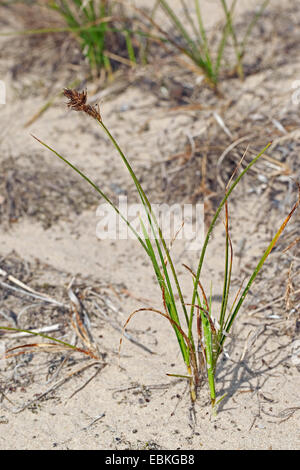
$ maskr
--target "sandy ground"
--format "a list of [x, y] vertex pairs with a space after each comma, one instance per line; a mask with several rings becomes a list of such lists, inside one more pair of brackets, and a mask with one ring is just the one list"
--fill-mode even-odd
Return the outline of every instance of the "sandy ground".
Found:
[[[47, 304], [9, 289], [4, 283], [18, 287], [11, 278], [0, 275], [0, 309], [2, 325], [29, 329], [57, 325], [56, 337], [66, 341], [74, 338], [69, 318], [70, 303], [67, 288], [73, 278], [73, 291], [80, 298], [89, 317], [100, 359], [93, 361], [78, 353], [68, 356], [59, 352], [25, 354], [2, 362], [0, 372], [0, 449], [300, 449], [299, 344], [299, 244], [282, 253], [299, 235], [299, 214], [295, 215], [278, 247], [270, 257], [240, 314], [217, 371], [217, 397], [226, 394], [215, 417], [211, 412], [207, 387], [202, 388], [193, 411], [185, 382], [165, 375], [185, 373], [174, 334], [167, 321], [151, 312], [140, 312], [132, 320], [127, 329], [135, 343], [124, 337], [119, 364], [118, 351], [122, 326], [131, 312], [144, 306], [161, 308], [161, 298], [149, 263], [137, 241], [100, 240], [96, 238], [98, 198], [63, 164], [31, 137], [31, 132], [69, 158], [98, 183], [116, 201], [121, 193], [137, 201], [129, 178], [110, 142], [90, 118], [67, 110], [59, 91], [74, 79], [84, 80], [85, 66], [63, 63], [76, 54], [69, 39], [63, 38], [60, 47], [49, 37], [39, 41], [1, 38], [0, 76], [7, 86], [7, 103], [1, 106], [0, 155], [0, 268], [35, 291], [52, 298], [64, 305]], [[299, 105], [293, 84], [300, 78], [299, 41], [300, 12], [296, 2], [273, 2], [261, 26], [255, 30], [246, 64], [247, 79], [228, 78], [222, 82], [222, 97], [218, 98], [193, 74], [174, 61], [165, 59], [143, 69], [123, 72], [103, 93], [97, 81], [86, 84], [90, 95], [100, 102], [102, 118], [129, 158], [154, 202], [205, 202], [207, 223], [224, 190], [224, 184], [249, 142], [248, 158], [272, 140], [272, 148], [232, 196], [230, 207], [232, 235], [235, 251], [233, 285], [236, 293], [242, 278], [249, 276], [262, 252], [295, 202], [298, 193], [292, 180], [299, 180]], [[213, 281], [213, 310], [219, 309], [222, 284], [224, 231], [222, 222], [215, 227], [208, 251], [203, 282], [207, 289]], [[187, 250], [184, 241], [177, 240], [172, 250], [186, 299], [190, 299], [191, 279], [181, 264], [197, 267], [197, 253]], [[211, 27], [221, 19], [217, 2], [205, 1], [204, 14]], [[21, 17], [16, 13], [1, 16], [2, 30], [22, 29]], [[1, 347], [12, 347], [22, 343], [7, 332], [0, 337]], [[239, 14], [243, 13], [258, 2], [239, 1]], [[35, 120], [35, 115], [48, 100], [54, 98], [52, 105]], [[225, 149], [242, 137], [242, 142], [221, 158]], [[87, 365], [88, 369], [68, 379], [68, 375]], [[178, 95], [173, 89], [179, 84], [183, 87]]]

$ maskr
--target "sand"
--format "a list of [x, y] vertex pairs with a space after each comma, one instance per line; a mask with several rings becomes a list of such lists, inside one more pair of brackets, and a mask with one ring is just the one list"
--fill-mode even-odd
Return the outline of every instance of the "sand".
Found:
[[[40, 328], [58, 324], [54, 336], [70, 341], [74, 334], [70, 321], [68, 287], [73, 279], [73, 292], [81, 298], [91, 323], [91, 331], [99, 352], [99, 359], [94, 361], [77, 352], [72, 354], [60, 371], [63, 352], [45, 353], [36, 351], [0, 362], [0, 449], [102, 449], [117, 450], [186, 449], [190, 450], [227, 449], [300, 449], [299, 292], [299, 244], [283, 252], [299, 233], [299, 214], [295, 214], [282, 240], [267, 262], [240, 313], [217, 368], [216, 383], [218, 397], [224, 396], [216, 416], [212, 415], [207, 385], [202, 388], [192, 410], [186, 382], [165, 374], [186, 374], [175, 335], [168, 321], [150, 311], [137, 313], [128, 325], [128, 332], [139, 344], [124, 338], [119, 359], [119, 346], [122, 328], [130, 313], [142, 307], [162, 308], [162, 301], [151, 266], [138, 242], [133, 240], [101, 240], [96, 236], [98, 199], [74, 173], [32, 138], [32, 133], [70, 159], [99, 184], [117, 203], [119, 194], [127, 194], [132, 202], [138, 201], [131, 181], [115, 150], [103, 132], [90, 117], [67, 110], [64, 97], [57, 94], [74, 79], [84, 80], [88, 66], [69, 62], [77, 53], [68, 36], [61, 36], [59, 48], [51, 36], [37, 41], [1, 38], [0, 79], [6, 83], [6, 105], [0, 105], [1, 124], [0, 155], [0, 268], [32, 289], [64, 304], [64, 308], [22, 295], [5, 287], [3, 281], [16, 287], [14, 282], [0, 275], [0, 307], [2, 325], [15, 326], [15, 317], [20, 328]], [[300, 78], [299, 48], [296, 27], [300, 22], [300, 14], [295, 2], [273, 2], [252, 40], [247, 62], [249, 71], [243, 83], [237, 78], [225, 78], [221, 86], [223, 97], [219, 98], [203, 84], [198, 75], [182, 68], [171, 58], [159, 59], [156, 64], [120, 73], [104, 94], [98, 80], [86, 84], [90, 97], [98, 95], [102, 118], [125, 152], [154, 202], [205, 203], [207, 224], [223, 192], [222, 182], [226, 181], [249, 142], [248, 158], [273, 139], [273, 147], [232, 195], [230, 206], [231, 234], [235, 251], [232, 299], [243, 278], [250, 275], [263, 251], [297, 199], [297, 189], [290, 177], [299, 181], [299, 104], [293, 100], [294, 82]], [[220, 308], [224, 259], [224, 227], [221, 219], [213, 231], [204, 268], [203, 284], [208, 288], [213, 281], [213, 310]], [[184, 240], [176, 240], [172, 250], [186, 299], [190, 302], [192, 283], [190, 275], [182, 266], [184, 262], [196, 270], [198, 253], [187, 250]], [[6, 31], [24, 28], [19, 10], [8, 11], [2, 7], [1, 25]], [[212, 29], [222, 17], [218, 2], [206, 1], [203, 6], [204, 16]], [[0, 337], [1, 347], [12, 347], [23, 343], [6, 332]], [[243, 24], [245, 12], [261, 2], [239, 1], [239, 13]], [[173, 94], [174, 80], [193, 92], [190, 96]], [[221, 166], [216, 163], [227, 147], [241, 138], [246, 138], [222, 159]], [[50, 98], [54, 103], [36, 119], [32, 119]], [[90, 367], [67, 381], [68, 375], [86, 364]], [[280, 8], [295, 11], [294, 15], [280, 15]], [[226, 127], [220, 125], [215, 113], [221, 117]], [[202, 174], [206, 158], [206, 179]]]

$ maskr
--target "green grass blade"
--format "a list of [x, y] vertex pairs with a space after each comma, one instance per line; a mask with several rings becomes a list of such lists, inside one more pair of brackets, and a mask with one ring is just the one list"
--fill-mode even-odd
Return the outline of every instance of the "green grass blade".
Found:
[[223, 199], [218, 207], [216, 212], [210, 225], [203, 245], [196, 274], [195, 285], [193, 293], [191, 305], [192, 305], [191, 310], [191, 316], [193, 312], [196, 296], [198, 281], [199, 281], [204, 259], [209, 240], [213, 229], [222, 209], [230, 195], [241, 179], [257, 161], [266, 151], [270, 147], [271, 141], [248, 165], [240, 174], [236, 179], [234, 183], [231, 185]]
[[236, 56], [239, 59], [239, 53], [236, 35], [235, 36], [235, 31], [232, 24], [232, 17], [234, 9], [236, 4], [236, 0], [234, 0], [229, 11], [225, 0], [221, 0], [224, 11], [226, 18], [226, 22], [223, 31], [221, 39], [219, 44], [217, 57], [215, 67], [215, 74], [218, 80], [222, 58], [224, 54], [224, 50], [227, 43], [227, 39], [229, 34], [231, 34], [233, 38], [234, 45]]
[[211, 317], [211, 305], [212, 291], [210, 294], [210, 298], [209, 309], [207, 313], [205, 313], [205, 310], [202, 305], [199, 295], [197, 291], [197, 300], [200, 313], [202, 327], [204, 340], [205, 354], [206, 366], [206, 370], [211, 399], [212, 405], [214, 407], [216, 395], [215, 390], [215, 382], [214, 377], [215, 365], [213, 345], [213, 334], [211, 324], [209, 320], [208, 315]]
[[242, 63], [242, 59], [243, 55], [236, 34], [232, 19], [234, 9], [236, 5], [236, 0], [234, 0], [231, 6], [230, 10], [229, 10], [227, 5], [226, 0], [221, 0], [226, 19], [226, 25], [227, 29], [231, 36], [233, 41], [233, 46], [236, 57], [237, 63], [236, 67], [239, 75], [242, 80], [244, 77], [244, 75]]
[[149, 234], [148, 233], [141, 217], [140, 216], [140, 221], [141, 227], [143, 232], [146, 245], [147, 245], [149, 256], [153, 265], [154, 269], [158, 282], [161, 287], [165, 288], [165, 282], [162, 274], [158, 264], [154, 250], [149, 238]]
[[[188, 315], [187, 312], [181, 289], [176, 272], [170, 253], [160, 227], [152, 210], [151, 205], [146, 195], [133, 170], [126, 157], [122, 151], [120, 147], [112, 135], [102, 121], [97, 121], [104, 130], [117, 150], [130, 174], [138, 191], [142, 204], [143, 204], [147, 214], [153, 221], [157, 230], [159, 239], [160, 239], [164, 250], [167, 257], [167, 260], [170, 266], [176, 287], [180, 300], [187, 324], [189, 323]], [[177, 323], [179, 322], [179, 318], [177, 316]], [[156, 235], [154, 239], [157, 239]]]
[[4, 330], [20, 332], [28, 333], [28, 334], [42, 337], [43, 338], [48, 339], [67, 347], [75, 350], [78, 348], [76, 346], [50, 336], [30, 330], [23, 329], [10, 327], [0, 326], [0, 330]]
[[[241, 294], [238, 302], [234, 310], [231, 315], [226, 322], [226, 326], [225, 330], [228, 334], [236, 317], [251, 287], [267, 258], [273, 249], [290, 219], [298, 207], [300, 203], [300, 188], [299, 193], [298, 200], [282, 224], [269, 245], [261, 258], [258, 263], [245, 288]], [[222, 345], [224, 342], [226, 337], [223, 333], [220, 343]]]
[[160, 3], [168, 17], [170, 18], [176, 28], [181, 34], [187, 43], [190, 48], [191, 46], [191, 51], [195, 51], [195, 43], [183, 24], [170, 6], [166, 0], [160, 0]]
[[[171, 299], [171, 308], [170, 313], [171, 317], [176, 323], [180, 325], [180, 322], [176, 307], [176, 304], [173, 296], [173, 292], [169, 278], [168, 272], [164, 260], [158, 240], [158, 238], [161, 242], [167, 258], [173, 277], [180, 300], [183, 311], [188, 326], [189, 320], [183, 296], [176, 272], [170, 253], [160, 227], [154, 214], [150, 203], [143, 189], [130, 164], [117, 142], [102, 121], [98, 121], [98, 122], [108, 136], [120, 155], [136, 187], [143, 205], [156, 241], [156, 245], [158, 250], [169, 292]], [[190, 360], [185, 353], [184, 357], [186, 360]]]
[[188, 7], [184, 0], [180, 0], [183, 10], [188, 21], [194, 34], [200, 48], [201, 49], [203, 45], [200, 33], [196, 26], [192, 16], [191, 15]]
[[213, 76], [214, 75], [211, 56], [208, 44], [208, 42], [205, 29], [203, 24], [202, 17], [199, 0], [194, 0], [196, 11], [199, 29], [200, 35], [202, 39], [204, 51], [205, 53], [207, 67], [212, 75]]
[[122, 215], [118, 208], [99, 187], [74, 165], [68, 160], [52, 148], [42, 141], [33, 135], [31, 136], [49, 150], [57, 156], [69, 166], [85, 180], [89, 184], [97, 191], [100, 195], [117, 213], [127, 225], [137, 238], [147, 253], [149, 254], [147, 247], [137, 232], [127, 219]]
[[[140, 218], [141, 227], [145, 238], [149, 253], [158, 282], [162, 290], [165, 303], [171, 319], [172, 319], [180, 326], [179, 318], [177, 313], [175, 301], [173, 296], [172, 289], [170, 285], [167, 286], [158, 264], [156, 258], [152, 245], [150, 241], [148, 233], [142, 219]], [[184, 362], [189, 366], [189, 352], [183, 337], [180, 332], [172, 322], [172, 326], [174, 330], [180, 347]]]
[[[226, 216], [225, 219], [225, 230], [226, 234], [225, 245], [225, 260], [224, 283], [221, 310], [219, 320], [219, 330], [217, 338], [218, 338], [218, 343], [219, 345], [224, 325], [228, 301], [231, 282], [231, 278], [233, 261], [233, 252], [232, 245], [229, 233], [228, 203], [226, 200], [225, 207]], [[217, 354], [218, 357], [220, 348], [218, 344], [217, 350]], [[229, 259], [229, 250], [230, 252], [230, 262]]]
[[[72, 33], [91, 32], [95, 32], [99, 31], [98, 26], [96, 25], [92, 26], [86, 25], [78, 26], [70, 27], [72, 26], [60, 27], [54, 28], [54, 27], [35, 29], [29, 29], [25, 30], [15, 31], [0, 32], [0, 37], [8, 36], [29, 35], [34, 35], [54, 33], [68, 32]], [[122, 32], [127, 30], [115, 28], [110, 28], [106, 31], [117, 32]], [[110, 18], [105, 18], [97, 20], [97, 24], [99, 24], [102, 22], [108, 23]], [[141, 31], [133, 31], [137, 34], [145, 35], [145, 33]]]
[[133, 44], [131, 38], [130, 33], [126, 32], [124, 33], [125, 37], [127, 50], [130, 61], [134, 64], [138, 63], [137, 62], [134, 50]]
[[253, 28], [268, 5], [270, 1], [271, 0], [265, 0], [258, 11], [257, 12], [254, 16], [247, 29], [243, 39], [241, 43], [240, 52], [242, 56], [244, 55], [248, 39], [251, 33]]
[[[133, 232], [140, 242], [151, 259], [152, 252], [149, 252], [149, 245], [145, 244], [137, 232], [120, 212], [119, 210], [106, 195], [102, 192], [98, 186], [94, 183], [75, 166], [65, 158], [45, 143], [33, 136], [38, 141], [44, 146], [51, 151], [67, 164], [92, 186], [104, 199], [107, 202], [112, 206], [117, 213]], [[115, 140], [103, 123], [99, 122], [106, 131], [121, 155], [123, 160], [135, 183], [146, 211], [150, 224], [153, 230], [153, 224], [152, 222], [153, 214], [151, 206], [136, 177], [128, 161]], [[171, 285], [166, 267], [164, 262], [163, 255], [160, 249], [155, 232], [154, 232], [161, 261], [163, 265], [164, 272], [168, 286], [168, 291], [170, 294], [170, 314], [174, 321], [180, 325], [178, 314], [176, 308], [175, 300], [173, 296]], [[179, 338], [183, 354], [184, 360], [188, 362], [189, 357], [184, 346], [182, 348], [182, 338]], [[163, 238], [160, 229], [160, 235], [164, 243], [165, 243]], [[180, 288], [177, 277], [175, 272], [177, 284]], [[169, 253], [168, 259], [172, 261]], [[182, 300], [183, 302], [183, 295]]]

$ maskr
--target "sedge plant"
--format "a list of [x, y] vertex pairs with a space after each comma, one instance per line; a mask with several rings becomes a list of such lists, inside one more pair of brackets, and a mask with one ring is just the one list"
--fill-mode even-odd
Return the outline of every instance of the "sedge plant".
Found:
[[[91, 69], [99, 70], [104, 69], [109, 72], [111, 69], [111, 59], [112, 55], [109, 51], [109, 40], [112, 41], [112, 36], [119, 34], [119, 30], [111, 28], [111, 23], [113, 19], [113, 7], [115, 2], [111, 0], [50, 0], [49, 7], [57, 11], [64, 19], [66, 23], [73, 31], [77, 31], [82, 51], [88, 59]], [[124, 29], [123, 34], [125, 39], [129, 60], [135, 63], [136, 61], [134, 49], [130, 33]]]
[[[196, 399], [199, 388], [203, 383], [207, 382], [209, 387], [211, 402], [214, 409], [220, 400], [216, 400], [215, 379], [217, 363], [235, 320], [251, 287], [267, 258], [299, 204], [300, 200], [300, 190], [298, 200], [279, 228], [263, 254], [244, 288], [240, 288], [232, 305], [228, 306], [233, 262], [233, 251], [229, 227], [229, 221], [228, 198], [240, 181], [250, 169], [262, 156], [269, 147], [270, 143], [238, 174], [234, 174], [227, 187], [223, 198], [217, 209], [207, 232], [200, 255], [198, 266], [195, 272], [186, 266], [192, 276], [193, 286], [192, 300], [188, 304], [184, 297], [169, 247], [147, 196], [139, 180], [128, 159], [111, 133], [102, 120], [98, 107], [87, 104], [87, 92], [79, 92], [75, 90], [65, 89], [64, 94], [68, 99], [68, 106], [73, 110], [87, 114], [92, 117], [110, 140], [121, 160], [127, 169], [134, 184], [149, 224], [147, 229], [141, 217], [140, 223], [143, 234], [142, 236], [107, 195], [92, 180], [70, 161], [43, 141], [33, 136], [39, 143], [52, 152], [70, 167], [94, 189], [118, 214], [137, 238], [151, 262], [162, 297], [163, 309], [144, 308], [134, 311], [127, 319], [123, 329], [136, 313], [148, 311], [160, 315], [168, 321], [174, 330], [183, 361], [186, 368], [186, 373], [175, 375], [188, 380], [190, 388], [190, 396], [193, 403]], [[221, 308], [219, 313], [212, 311], [212, 292], [207, 295], [201, 281], [202, 268], [209, 240], [215, 225], [221, 213], [223, 208], [225, 212], [225, 231], [226, 237], [224, 255], [225, 268], [224, 273], [224, 283]]]
[[[185, 0], [180, 0], [182, 11], [181, 17], [176, 13], [174, 8], [169, 0], [156, 0], [156, 6], [160, 6], [171, 22], [173, 29], [172, 34], [162, 27], [158, 22], [141, 10], [140, 11], [156, 29], [161, 34], [163, 39], [168, 42], [182, 54], [189, 58], [202, 72], [211, 86], [216, 90], [220, 77], [221, 67], [224, 56], [225, 47], [231, 42], [236, 60], [233, 69], [236, 70], [240, 78], [244, 78], [243, 66], [242, 61], [246, 51], [249, 37], [256, 23], [269, 3], [269, 0], [265, 0], [254, 14], [246, 29], [242, 38], [238, 38], [237, 32], [234, 23], [233, 18], [237, 0], [233, 0], [229, 6], [227, 0], [219, 0], [225, 19], [218, 44], [212, 46], [207, 34], [207, 30], [202, 13], [200, 0], [192, 0], [188, 2]], [[191, 7], [195, 12], [195, 18], [191, 13]]]
[[[47, 0], [47, 7], [57, 12], [65, 22], [65, 26], [29, 29], [19, 31], [7, 32], [1, 32], [0, 36], [24, 36], [48, 34], [53, 34], [65, 32], [73, 35], [78, 41], [83, 55], [87, 58], [91, 72], [94, 75], [105, 71], [107, 75], [111, 75], [114, 68], [114, 63], [123, 63], [130, 66], [136, 65], [137, 61], [136, 47], [134, 45], [134, 33], [127, 26], [128, 18], [121, 14], [115, 15], [116, 0]], [[120, 55], [121, 48], [127, 53], [125, 57]], [[118, 23], [119, 27], [115, 27]]]

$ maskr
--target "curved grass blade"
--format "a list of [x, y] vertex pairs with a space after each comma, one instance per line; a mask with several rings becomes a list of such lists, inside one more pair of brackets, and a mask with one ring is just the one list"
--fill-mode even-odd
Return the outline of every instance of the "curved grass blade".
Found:
[[[59, 346], [64, 348], [73, 350], [77, 352], [83, 353], [95, 359], [100, 359], [94, 355], [92, 351], [87, 350], [83, 349], [71, 344], [55, 338], [47, 335], [30, 330], [23, 329], [11, 327], [0, 326], [0, 330], [14, 331], [27, 333], [31, 335], [38, 336], [52, 341], [52, 343], [41, 343], [27, 344], [14, 347], [7, 350], [6, 352], [11, 352], [18, 349], [29, 347], [35, 347], [42, 348]], [[21, 352], [16, 354], [23, 354]]]
[[[266, 260], [269, 255], [275, 246], [286, 226], [293, 214], [297, 209], [300, 203], [300, 185], [298, 185], [298, 199], [294, 205], [292, 209], [282, 224], [269, 245], [266, 250], [256, 267], [245, 288], [241, 294], [240, 298], [234, 310], [231, 315], [227, 320], [225, 330], [228, 334], [232, 325], [248, 293], [250, 288], [262, 267]], [[220, 341], [221, 347], [225, 340], [226, 335], [223, 334]]]
[[61, 340], [59, 340], [50, 336], [46, 335], [42, 333], [35, 332], [31, 330], [22, 329], [18, 328], [10, 327], [0, 326], [0, 330], [4, 330], [20, 332], [28, 333], [28, 334], [42, 337], [56, 342], [62, 345], [70, 348], [76, 350], [76, 346], [70, 344]]
[[129, 222], [120, 212], [117, 206], [107, 197], [105, 193], [103, 193], [97, 185], [93, 182], [82, 172], [74, 165], [68, 160], [52, 148], [35, 136], [31, 134], [33, 138], [45, 147], [52, 152], [62, 160], [68, 165], [86, 181], [93, 187], [108, 204], [110, 204], [117, 213], [127, 225], [137, 238], [147, 253], [148, 253], [147, 247], [139, 235]]
[[[160, 315], [168, 320], [172, 325], [172, 326], [176, 328], [182, 337], [183, 337], [190, 355], [190, 359], [191, 366], [190, 365], [187, 367], [188, 373], [189, 378], [190, 376], [190, 386], [191, 398], [193, 402], [196, 400], [196, 392], [199, 380], [197, 362], [195, 352], [193, 346], [188, 337], [182, 329], [180, 325], [176, 323], [173, 319], [166, 314], [157, 309], [148, 307], [149, 308], [142, 308], [138, 309], [131, 313], [124, 324], [123, 329], [122, 335], [120, 339], [119, 350], [119, 355], [121, 350], [122, 340], [126, 327], [133, 316], [140, 312], [149, 311]], [[192, 371], [191, 369], [192, 365]]]
[[[186, 310], [182, 292], [171, 256], [165, 240], [150, 203], [143, 189], [130, 164], [117, 142], [102, 121], [103, 120], [96, 120], [106, 133], [117, 150], [130, 174], [138, 191], [142, 203], [144, 207], [149, 220], [153, 221], [154, 225], [152, 223], [150, 224], [156, 241], [159, 237], [166, 255], [173, 277], [179, 297], [183, 311], [187, 324], [189, 323], [188, 315]], [[176, 322], [179, 323], [179, 319], [178, 314], [175, 319]], [[154, 224], [158, 233], [158, 237], [155, 233]], [[162, 264], [164, 267], [163, 259], [161, 257]], [[168, 276], [166, 268], [165, 273]], [[158, 248], [160, 254], [160, 248]]]
[[241, 179], [266, 151], [270, 147], [271, 143], [270, 141], [266, 146], [247, 166], [240, 174], [228, 189], [223, 199], [218, 207], [211, 223], [208, 230], [203, 246], [201, 253], [197, 270], [196, 274], [195, 285], [192, 297], [192, 303], [191, 311], [190, 315], [193, 315], [194, 305], [195, 304], [197, 288], [207, 248], [210, 237], [213, 229], [219, 216], [221, 211], [227, 200], [230, 195]]
[[[229, 294], [231, 282], [231, 278], [233, 262], [233, 248], [231, 240], [229, 233], [229, 228], [228, 205], [228, 201], [226, 201], [225, 206], [225, 230], [226, 234], [225, 247], [225, 262], [224, 283], [221, 310], [219, 320], [219, 327], [218, 342], [220, 342], [221, 336], [224, 326], [225, 317], [228, 303]], [[220, 351], [217, 351], [217, 358], [218, 356]], [[229, 259], [229, 249], [230, 251], [230, 262]]]
[[[161, 259], [163, 266], [164, 270], [164, 274], [167, 275], [167, 284], [166, 286], [165, 278], [159, 266], [151, 243], [145, 225], [140, 217], [140, 221], [146, 243], [149, 251], [149, 255], [156, 275], [157, 279], [162, 291], [164, 305], [170, 317], [176, 321], [178, 317], [175, 300], [173, 294], [172, 288], [169, 281], [168, 274], [166, 269], [166, 265], [163, 259]], [[189, 366], [189, 356], [188, 351], [185, 344], [182, 336], [177, 328], [173, 325], [181, 351], [184, 361]], [[179, 324], [179, 320], [175, 323]]]

